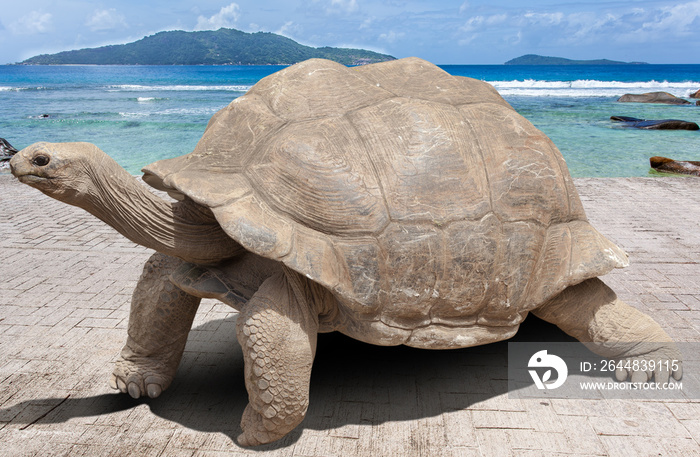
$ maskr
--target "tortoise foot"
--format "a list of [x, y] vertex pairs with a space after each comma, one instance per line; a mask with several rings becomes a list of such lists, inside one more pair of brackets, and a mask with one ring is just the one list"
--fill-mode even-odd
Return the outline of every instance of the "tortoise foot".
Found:
[[128, 394], [134, 398], [145, 397], [156, 398], [170, 385], [180, 362], [200, 299], [190, 295], [174, 286], [169, 279], [170, 273], [184, 263], [179, 259], [155, 252], [146, 263], [132, 298], [129, 321], [128, 338], [115, 367], [109, 383], [112, 388]]
[[656, 383], [665, 384], [672, 377], [677, 380], [681, 380], [682, 372], [681, 353], [663, 328], [649, 316], [620, 300], [614, 292], [598, 278], [592, 278], [570, 287], [532, 312], [537, 316], [560, 327], [564, 331], [581, 341], [594, 353], [610, 359], [615, 365], [615, 376], [618, 381], [647, 382], [653, 378]]
[[129, 345], [134, 343], [129, 341], [124, 348], [120, 357], [115, 364], [109, 383], [112, 388], [128, 394], [135, 399], [142, 397], [157, 398], [171, 384], [179, 363], [181, 351], [170, 351], [164, 350], [157, 354], [141, 355]]
[[249, 404], [244, 411], [241, 422], [241, 427], [243, 431], [237, 438], [238, 444], [245, 447], [266, 444], [277, 440], [283, 437], [297, 425], [304, 417], [303, 413], [297, 418], [288, 415], [286, 419], [281, 425], [278, 421], [274, 421], [264, 415], [259, 413]]
[[651, 381], [653, 379], [655, 383], [662, 384], [668, 383], [671, 378], [678, 380], [682, 379], [683, 370], [681, 357], [680, 353], [673, 343], [645, 343], [644, 353], [639, 355], [635, 355], [619, 357], [614, 359], [616, 369], [615, 376], [618, 381], [624, 381], [628, 380], [634, 383], [643, 383]]

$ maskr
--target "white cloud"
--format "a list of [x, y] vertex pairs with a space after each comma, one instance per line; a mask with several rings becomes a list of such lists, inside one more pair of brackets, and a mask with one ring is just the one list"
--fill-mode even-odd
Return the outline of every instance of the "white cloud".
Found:
[[548, 13], [542, 13], [526, 12], [523, 17], [530, 23], [540, 25], [557, 25], [561, 23], [564, 19], [564, 14], [560, 12]]
[[466, 32], [471, 32], [475, 31], [489, 28], [495, 25], [501, 24], [507, 21], [508, 17], [506, 14], [495, 14], [497, 15], [485, 16], [475, 16], [470, 19], [459, 29]]
[[700, 0], [678, 5], [671, 7], [665, 7], [656, 12], [655, 17], [650, 21], [643, 24], [642, 28], [648, 31], [659, 32], [666, 32], [674, 34], [686, 34], [694, 31], [691, 27], [700, 16]]
[[390, 31], [391, 32], [379, 34], [379, 38], [380, 40], [388, 43], [394, 43], [400, 40], [405, 37], [405, 33], [404, 32], [400, 32]]
[[455, 37], [458, 44], [462, 46], [478, 43], [491, 43], [492, 45], [521, 44], [525, 47], [536, 50], [543, 47], [608, 45], [636, 43], [656, 43], [685, 37], [696, 34], [700, 24], [700, 0], [694, 0], [676, 5], [625, 9], [621, 8], [564, 10], [553, 9], [543, 10], [523, 9], [519, 11], [514, 10], [488, 15], [473, 15], [455, 29]]
[[468, 1], [466, 1], [460, 6], [459, 11], [460, 15], [461, 14], [468, 10], [470, 6]]
[[39, 11], [33, 11], [18, 20], [10, 24], [9, 28], [14, 34], [23, 35], [30, 35], [47, 32], [52, 29], [52, 16], [50, 13], [46, 13]]
[[516, 34], [509, 37], [507, 37], [507, 42], [508, 41], [510, 45], [517, 45], [521, 43], [522, 39], [522, 32], [518, 31]]
[[287, 21], [276, 31], [273, 33], [280, 35], [292, 38], [296, 36], [302, 36], [304, 31], [303, 27], [299, 24], [292, 21]]
[[667, 41], [674, 38], [682, 38], [696, 33], [700, 23], [700, 0], [693, 1], [671, 6], [660, 6], [652, 8], [633, 8], [629, 10], [618, 9], [596, 10], [581, 10], [565, 14], [561, 12], [534, 13], [530, 12], [520, 15], [515, 21], [526, 36], [543, 38], [549, 35], [556, 38], [548, 40], [563, 45], [573, 45], [580, 46], [602, 44], [610, 45], [636, 43], [655, 43]]
[[622, 27], [620, 24], [619, 18], [611, 14], [598, 15], [594, 13], [583, 13], [579, 14], [572, 14], [567, 18], [568, 26], [572, 29], [569, 37], [575, 41], [580, 43], [579, 39], [588, 42], [593, 42], [600, 41], [601, 38], [611, 36], [606, 32], [611, 32], [614, 37], [615, 30], [620, 31]]
[[330, 0], [324, 8], [325, 14], [346, 14], [353, 13], [359, 10], [359, 6], [356, 0]]
[[372, 16], [371, 17], [367, 17], [358, 28], [359, 28], [359, 30], [367, 29], [371, 29], [373, 23], [376, 19], [376, 17]]
[[338, 7], [348, 12], [353, 12], [358, 10], [358, 5], [356, 0], [331, 0], [331, 5]]
[[124, 16], [118, 13], [116, 9], [112, 8], [107, 10], [96, 10], [88, 19], [85, 25], [93, 31], [100, 31], [111, 30], [128, 27]]
[[208, 18], [204, 16], [199, 16], [195, 30], [216, 30], [223, 27], [226, 28], [230, 28], [234, 27], [240, 16], [240, 9], [239, 5], [235, 3], [232, 3], [222, 8], [218, 13]]

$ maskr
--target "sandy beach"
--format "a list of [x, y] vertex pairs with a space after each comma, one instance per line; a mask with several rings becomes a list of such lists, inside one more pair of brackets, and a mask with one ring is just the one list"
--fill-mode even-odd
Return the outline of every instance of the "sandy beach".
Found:
[[[236, 311], [210, 300], [202, 301], [175, 384], [158, 399], [137, 401], [110, 390], [107, 381], [126, 336], [130, 296], [149, 251], [126, 240], [109, 227], [83, 211], [53, 200], [5, 175], [0, 175], [0, 256], [3, 278], [0, 284], [0, 455], [25, 456], [296, 456], [538, 456], [542, 455], [595, 456], [675, 455], [700, 456], [700, 398], [689, 401], [633, 400], [521, 400], [508, 398], [506, 376], [507, 345], [503, 343], [461, 350], [432, 352], [401, 347], [383, 348], [365, 345], [337, 335], [322, 335], [312, 377], [311, 405], [305, 422], [281, 441], [252, 450], [235, 445], [240, 417], [247, 400], [243, 379], [243, 360], [235, 335]], [[591, 223], [630, 254], [630, 266], [602, 278], [622, 299], [652, 316], [678, 342], [700, 343], [700, 181], [693, 178], [582, 178], [574, 179]], [[557, 339], [559, 330], [528, 319], [521, 330], [544, 333], [542, 338]]]

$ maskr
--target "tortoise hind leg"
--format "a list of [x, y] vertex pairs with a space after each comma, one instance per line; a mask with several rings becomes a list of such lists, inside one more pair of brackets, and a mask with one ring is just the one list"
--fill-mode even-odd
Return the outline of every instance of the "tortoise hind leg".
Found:
[[111, 387], [136, 398], [147, 395], [152, 398], [159, 396], [170, 384], [179, 365], [194, 317], [200, 302], [199, 298], [189, 295], [173, 285], [168, 278], [172, 271], [182, 264], [181, 260], [156, 252], [146, 263], [132, 297], [127, 341], [115, 366], [110, 382]]
[[266, 280], [242, 310], [237, 321], [237, 336], [243, 351], [244, 359], [245, 382], [249, 397], [249, 403], [246, 407], [241, 422], [242, 434], [237, 438], [241, 446], [252, 446], [272, 442], [284, 436], [304, 419], [309, 401], [309, 387], [312, 364], [315, 353], [318, 328], [318, 316], [311, 311], [311, 303], [302, 280], [292, 272], [275, 274]]
[[[568, 334], [586, 344], [588, 348], [597, 354], [623, 363], [617, 366], [627, 365], [628, 369], [620, 368], [616, 373], [617, 380], [622, 381], [630, 377], [633, 382], [644, 382], [650, 380], [653, 374], [657, 383], [666, 383], [671, 375], [678, 381], [682, 375], [682, 366], [680, 353], [667, 333], [649, 316], [618, 299], [615, 293], [598, 278], [592, 278], [574, 286], [569, 287], [537, 309], [532, 310], [533, 314], [559, 327]], [[646, 370], [652, 366], [654, 370]]]

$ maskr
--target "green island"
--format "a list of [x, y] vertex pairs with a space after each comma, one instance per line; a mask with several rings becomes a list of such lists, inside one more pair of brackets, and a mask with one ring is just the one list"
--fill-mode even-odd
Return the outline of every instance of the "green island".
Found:
[[551, 57], [532, 54], [524, 55], [505, 62], [505, 65], [633, 65], [648, 64], [645, 62], [624, 62], [605, 59], [589, 60], [575, 60], [557, 57]]
[[174, 31], [160, 32], [131, 43], [60, 52], [55, 54], [43, 54], [30, 58], [20, 63], [24, 65], [198, 65], [276, 65], [293, 64], [311, 58], [324, 58], [348, 65], [359, 65], [396, 59], [391, 56], [361, 49], [322, 47], [316, 48], [299, 44], [293, 40], [273, 33], [265, 32], [248, 33], [234, 29], [222, 28], [216, 31], [200, 31], [196, 32]]

